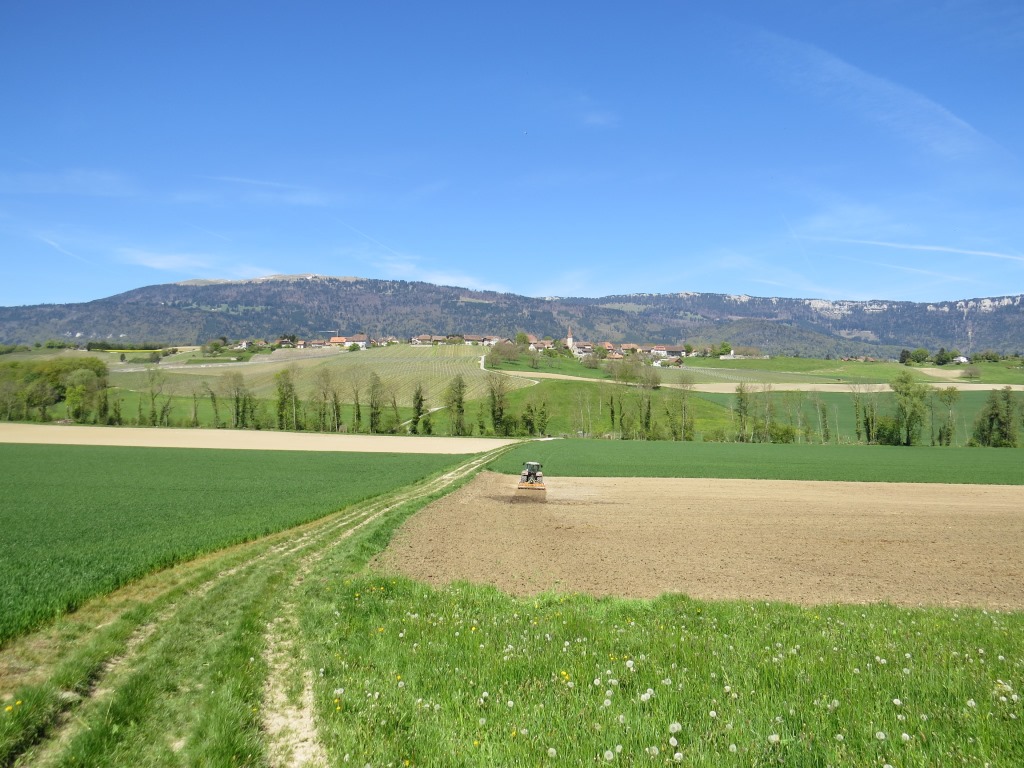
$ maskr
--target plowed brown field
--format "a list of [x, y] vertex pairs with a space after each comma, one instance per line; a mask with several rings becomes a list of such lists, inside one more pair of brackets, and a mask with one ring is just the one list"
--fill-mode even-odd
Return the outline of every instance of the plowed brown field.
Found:
[[904, 605], [972, 606], [1024, 610], [1024, 520], [1020, 486], [988, 486], [697, 479], [550, 478], [547, 504], [512, 503], [516, 478], [485, 472], [464, 488], [436, 502], [407, 521], [374, 567], [398, 571], [437, 585], [459, 580], [491, 584], [516, 595], [530, 595], [549, 590], [649, 598], [665, 592], [682, 592], [698, 598], [780, 600], [803, 604], [888, 602]]

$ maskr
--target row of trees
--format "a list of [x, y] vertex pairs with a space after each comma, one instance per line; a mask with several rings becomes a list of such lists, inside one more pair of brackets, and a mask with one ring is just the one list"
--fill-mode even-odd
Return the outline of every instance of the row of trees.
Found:
[[[942, 366], [953, 362], [961, 353], [956, 349], [947, 350], [943, 347], [933, 354], [927, 349], [922, 347], [913, 350], [903, 349], [900, 354], [898, 360], [900, 364], [923, 364], [929, 362]], [[985, 350], [969, 355], [970, 363], [989, 362], [998, 362], [1002, 360], [1014, 358], [1020, 360], [1020, 352], [1012, 356], [1003, 355], [993, 350]]]
[[[491, 371], [485, 381], [485, 394], [471, 414], [467, 410], [468, 385], [461, 375], [453, 377], [432, 409], [425, 386], [417, 382], [411, 394], [411, 409], [400, 407], [398, 391], [361, 365], [343, 372], [320, 366], [301, 382], [296, 367], [276, 373], [272, 399], [258, 399], [239, 370], [191, 385], [189, 413], [180, 416], [181, 400], [169, 391], [167, 374], [156, 368], [149, 370], [130, 414], [124, 412], [124, 396], [108, 385], [108, 371], [103, 361], [84, 357], [37, 361], [16, 361], [0, 366], [0, 418], [47, 421], [57, 418], [86, 423], [158, 426], [210, 424], [216, 428], [300, 430], [347, 432], [435, 434], [435, 411], [445, 410], [447, 418], [439, 427], [453, 435], [544, 435], [552, 419], [546, 402], [528, 401], [516, 409], [510, 406], [511, 380]], [[582, 385], [561, 417], [571, 433], [582, 436], [609, 435], [624, 439], [693, 440], [697, 435], [693, 385], [688, 383], [656, 397], [658, 381], [642, 374], [658, 370], [642, 365], [632, 387], [618, 387], [606, 392]], [[890, 381], [892, 395], [882, 395], [852, 384], [853, 431], [857, 442], [887, 445], [952, 445], [956, 443], [960, 391], [953, 387], [936, 390], [921, 383], [907, 370]], [[839, 440], [839, 405], [828, 403], [815, 393], [796, 392], [774, 393], [770, 386], [756, 388], [740, 383], [732, 403], [732, 428], [705, 429], [704, 439], [749, 442], [834, 442]], [[1024, 411], [1014, 391], [1008, 387], [990, 393], [969, 434], [969, 445], [1016, 447]]]
[[[954, 444], [957, 426], [956, 406], [962, 394], [955, 386], [935, 390], [916, 380], [910, 372], [903, 372], [890, 381], [891, 397], [869, 392], [862, 386], [851, 385], [855, 438], [857, 442], [882, 445], [907, 446], [922, 444], [926, 427], [930, 427], [930, 445], [949, 446]], [[755, 391], [743, 383], [737, 386], [733, 410], [733, 434], [717, 432], [710, 438], [743, 442], [818, 442], [825, 444], [838, 439], [839, 410], [836, 405], [832, 410], [815, 392], [810, 395], [810, 417], [806, 406], [807, 392], [785, 392], [780, 399], [774, 397], [770, 385]], [[972, 446], [1017, 447], [1018, 423], [1024, 420], [1024, 406], [1018, 405], [1016, 393], [1009, 386], [991, 391], [966, 443]], [[779, 413], [780, 400], [783, 412]]]

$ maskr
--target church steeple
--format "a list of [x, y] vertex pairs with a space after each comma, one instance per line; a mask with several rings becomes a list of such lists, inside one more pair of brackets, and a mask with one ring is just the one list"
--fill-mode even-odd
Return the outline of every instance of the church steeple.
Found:
[[566, 348], [570, 350], [574, 350], [574, 341], [572, 332], [571, 325], [567, 327]]

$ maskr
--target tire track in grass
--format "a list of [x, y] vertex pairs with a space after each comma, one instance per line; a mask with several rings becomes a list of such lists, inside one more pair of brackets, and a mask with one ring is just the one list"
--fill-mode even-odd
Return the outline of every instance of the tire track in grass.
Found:
[[[298, 633], [295, 601], [287, 597], [282, 603], [280, 616], [269, 623], [264, 657], [269, 670], [264, 689], [263, 727], [267, 735], [270, 764], [276, 767], [289, 766], [319, 768], [328, 764], [327, 754], [318, 737], [314, 714], [314, 677], [304, 653], [295, 653], [295, 637]], [[338, 545], [366, 526], [407, 503], [432, 495], [478, 471], [509, 448], [503, 447], [476, 458], [422, 485], [390, 497], [376, 509], [370, 510], [364, 518], [329, 542], [329, 546], [320, 548], [303, 559], [288, 591], [291, 596], [329, 548]]]
[[[79, 673], [74, 685], [58, 685], [61, 659], [51, 660], [49, 678], [35, 687], [41, 696], [50, 698], [48, 715], [0, 753], [0, 765], [56, 764], [64, 762], [68, 755], [105, 747], [104, 737], [116, 748], [120, 745], [115, 721], [112, 732], [109, 713], [134, 709], [131, 724], [147, 718], [145, 701], [126, 705], [134, 681], [151, 679], [154, 653], [173, 660], [179, 672], [186, 659], [174, 659], [176, 651], [165, 646], [178, 627], [216, 613], [219, 608], [231, 616], [230, 596], [247, 584], [261, 596], [259, 601], [233, 610], [251, 618], [258, 604], [266, 612], [280, 605], [283, 616], [288, 610], [287, 594], [322, 552], [395, 507], [436, 491], [475, 471], [508, 448], [503, 447], [472, 460], [436, 478], [422, 482], [409, 489], [358, 504], [320, 520], [189, 563], [144, 579], [144, 588], [134, 585], [100, 602], [111, 606], [99, 624], [89, 611], [95, 630], [121, 634], [122, 639], [113, 638], [113, 648], [86, 673]], [[302, 717], [307, 726], [312, 722], [312, 675], [299, 683], [303, 693], [295, 712], [286, 714], [285, 723]], [[170, 755], [186, 748], [190, 734], [203, 730], [185, 722], [186, 736], [171, 739], [166, 747]], [[231, 645], [210, 641], [208, 653], [231, 653]], [[143, 609], [128, 632], [119, 623], [132, 622], [131, 613]], [[127, 596], [138, 592], [146, 596], [140, 602]], [[275, 698], [270, 711], [283, 711]], [[277, 639], [260, 637], [261, 642], [272, 645]], [[275, 681], [263, 689], [274, 691]], [[80, 635], [87, 629], [80, 625], [76, 630]]]

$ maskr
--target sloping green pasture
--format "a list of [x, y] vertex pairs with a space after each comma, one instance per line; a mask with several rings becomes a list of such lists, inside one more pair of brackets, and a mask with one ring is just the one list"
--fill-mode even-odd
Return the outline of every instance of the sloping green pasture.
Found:
[[[508, 395], [508, 406], [514, 414], [521, 414], [528, 403], [536, 409], [544, 403], [550, 416], [546, 433], [552, 435], [574, 435], [581, 431], [594, 435], [620, 432], [618, 417], [622, 408], [638, 423], [640, 416], [642, 392], [636, 388], [609, 383], [545, 380], [532, 387], [518, 389]], [[703, 393], [691, 393], [687, 402], [694, 415], [697, 431], [718, 427], [725, 428], [731, 424], [731, 415], [727, 406], [704, 399]], [[668, 436], [668, 410], [678, 412], [680, 408], [680, 391], [663, 388], [651, 392], [653, 421], [662, 426], [666, 439]], [[612, 425], [610, 401], [614, 397], [617, 421]], [[477, 404], [473, 403], [468, 414], [475, 419]], [[488, 405], [485, 399], [480, 401], [486, 410]]]
[[0, 444], [0, 532], [0, 643], [56, 615], [73, 609], [88, 597], [112, 590], [146, 573], [233, 544], [316, 519], [352, 503], [399, 488], [461, 460], [455, 456], [62, 446]]
[[[393, 345], [364, 351], [327, 354], [303, 353], [299, 351], [278, 352], [268, 360], [264, 354], [247, 363], [161, 369], [165, 377], [164, 392], [188, 398], [194, 389], [202, 392], [206, 383], [216, 391], [224, 376], [231, 373], [241, 373], [247, 386], [256, 398], [271, 400], [275, 397], [275, 375], [286, 369], [294, 370], [300, 397], [307, 400], [314, 391], [317, 371], [327, 369], [334, 378], [343, 402], [352, 402], [350, 382], [356, 373], [362, 376], [361, 397], [364, 403], [368, 396], [369, 378], [374, 372], [386, 387], [394, 391], [400, 405], [409, 406], [417, 383], [422, 384], [426, 392], [428, 406], [434, 407], [442, 404], [444, 390], [457, 375], [462, 375], [467, 385], [467, 400], [486, 395], [486, 372], [480, 369], [480, 357], [486, 352], [485, 348], [462, 345], [419, 346]], [[123, 372], [112, 369], [111, 384], [145, 393], [148, 388], [147, 372]], [[527, 381], [513, 381], [513, 387], [530, 385]]]

